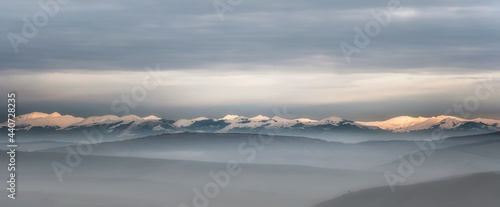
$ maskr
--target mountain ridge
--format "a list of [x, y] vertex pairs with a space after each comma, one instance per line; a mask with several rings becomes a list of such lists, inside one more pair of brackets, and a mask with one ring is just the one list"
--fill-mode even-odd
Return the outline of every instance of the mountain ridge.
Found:
[[[213, 118], [201, 117], [190, 119], [168, 120], [152, 115], [145, 117], [130, 115], [120, 117], [115, 115], [91, 116], [86, 118], [69, 115], [62, 115], [57, 112], [50, 113], [33, 112], [28, 114], [20, 115], [15, 119], [18, 130], [29, 131], [33, 128], [39, 131], [44, 130], [66, 131], [98, 128], [105, 133], [111, 133], [118, 137], [135, 137], [165, 133], [184, 132], [235, 133], [254, 133], [303, 136], [326, 139], [332, 141], [337, 141], [341, 138], [346, 142], [366, 141], [367, 137], [371, 139], [402, 139], [401, 136], [405, 135], [405, 139], [421, 139], [422, 136], [429, 140], [432, 131], [438, 129], [448, 132], [449, 136], [481, 134], [486, 133], [500, 131], [500, 120], [478, 118], [474, 119], [467, 119], [451, 116], [418, 117], [404, 116], [395, 117], [387, 120], [367, 122], [349, 120], [334, 116], [318, 120], [306, 118], [297, 118], [289, 119], [276, 116], [271, 118], [261, 115], [250, 117], [235, 115], [227, 115], [221, 118]], [[0, 124], [0, 128], [6, 127], [7, 123]]]
[[[317, 120], [304, 117], [291, 119], [282, 118], [278, 116], [275, 116], [271, 118], [263, 115], [258, 115], [254, 117], [249, 117], [229, 114], [221, 118], [215, 118], [199, 117], [191, 119], [185, 119], [173, 120], [175, 125], [180, 127], [188, 125], [185, 123], [207, 120], [235, 122], [248, 121], [262, 122], [263, 121], [273, 120], [276, 122], [283, 122], [289, 124], [293, 124], [300, 123], [313, 125], [328, 124], [337, 124], [343, 121], [351, 121], [360, 125], [377, 127], [381, 129], [395, 131], [401, 131], [413, 126], [415, 128], [410, 128], [409, 131], [422, 129], [421, 124], [433, 124], [444, 121], [451, 120], [465, 122], [471, 122], [482, 123], [490, 125], [500, 125], [500, 120], [479, 118], [471, 119], [459, 118], [459, 117], [443, 115], [430, 117], [397, 116], [386, 120], [378, 121], [356, 121], [344, 119], [336, 116], [329, 117]], [[114, 115], [91, 116], [86, 118], [69, 115], [62, 115], [58, 112], [54, 112], [50, 114], [41, 112], [33, 112], [18, 116], [16, 119], [20, 121], [20, 125], [31, 124], [29, 121], [36, 120], [47, 120], [51, 118], [74, 118], [75, 121], [71, 124], [81, 125], [94, 123], [101, 124], [110, 121], [116, 121], [157, 120], [164, 119], [154, 115], [150, 115], [145, 117], [141, 117], [134, 115], [129, 115], [121, 117]], [[3, 122], [0, 126], [6, 126]], [[64, 124], [60, 124], [63, 129]], [[49, 126], [51, 123], [47, 123]]]

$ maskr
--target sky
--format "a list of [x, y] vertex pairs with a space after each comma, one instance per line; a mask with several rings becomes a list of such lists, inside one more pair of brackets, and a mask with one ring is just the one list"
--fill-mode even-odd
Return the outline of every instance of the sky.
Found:
[[[354, 120], [380, 120], [402, 115], [421, 116], [435, 116], [443, 114], [454, 105], [468, 103], [470, 116], [500, 119], [500, 1], [365, 0], [359, 1], [238, 0], [102, 1], [88, 1], [23, 0], [4, 2], [0, 10], [0, 78], [0, 94], [15, 91], [18, 95], [18, 114], [40, 111], [48, 113], [56, 111], [77, 116], [136, 114], [142, 116], [153, 114], [166, 119], [192, 118], [202, 116], [218, 118], [228, 114], [251, 116], [257, 115], [320, 118], [336, 116]], [[478, 92], [488, 93], [488, 97], [477, 97]]]

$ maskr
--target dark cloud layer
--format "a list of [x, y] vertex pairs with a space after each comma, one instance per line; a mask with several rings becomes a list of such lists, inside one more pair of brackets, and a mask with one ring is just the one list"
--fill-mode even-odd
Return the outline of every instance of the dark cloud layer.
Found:
[[[355, 27], [363, 28], [375, 19], [371, 13], [386, 10], [389, 2], [398, 0], [360, 0], [356, 1], [334, 0], [244, 0], [231, 11], [224, 14], [224, 21], [220, 20], [213, 6], [213, 0], [195, 0], [143, 1], [121, 0], [99, 1], [95, 0], [81, 1], [71, 0], [59, 9], [27, 44], [21, 44], [17, 54], [12, 47], [8, 37], [10, 33], [21, 34], [24, 18], [32, 19], [33, 15], [42, 10], [38, 0], [3, 1], [0, 10], [0, 50], [1, 94], [14, 90], [20, 92], [20, 112], [42, 111], [47, 112], [57, 111], [80, 116], [110, 114], [110, 103], [139, 84], [142, 77], [133, 73], [144, 72], [146, 66], [160, 65], [168, 81], [151, 93], [149, 98], [130, 112], [140, 115], [154, 114], [171, 119], [205, 116], [217, 117], [230, 113], [250, 116], [260, 114], [273, 116], [272, 109], [286, 105], [298, 116], [317, 118], [334, 115], [352, 119], [380, 119], [402, 114], [428, 116], [442, 114], [446, 108], [474, 93], [473, 87], [480, 78], [489, 74], [497, 75], [500, 62], [500, 1], [462, 0], [400, 0], [401, 10], [391, 15], [391, 22], [379, 32], [359, 54], [353, 54], [348, 64], [339, 46], [343, 42], [354, 45]], [[493, 97], [483, 103], [474, 116], [498, 118], [498, 89]]]
[[28, 44], [21, 44], [18, 55], [11, 47], [7, 36], [9, 32], [20, 33], [23, 23], [20, 18], [26, 17], [31, 18], [40, 8], [37, 1], [6, 1], [0, 10], [1, 33], [0, 69], [38, 69], [141, 70], [148, 64], [161, 64], [166, 69], [204, 68], [221, 63], [244, 63], [279, 64], [284, 61], [320, 55], [330, 58], [337, 66], [331, 70], [350, 71], [402, 70], [410, 68], [456, 68], [482, 70], [494, 70], [499, 63], [500, 11], [497, 1], [401, 1], [402, 12], [414, 12], [409, 16], [393, 16], [390, 24], [359, 54], [354, 54], [352, 64], [347, 64], [339, 47], [340, 42], [352, 43], [355, 33], [353, 29], [356, 25], [361, 28], [372, 19], [370, 12], [385, 9], [389, 0], [365, 1], [245, 1], [232, 12], [225, 13], [225, 21], [219, 20], [211, 1], [176, 0], [172, 1], [70, 1], [59, 10]]

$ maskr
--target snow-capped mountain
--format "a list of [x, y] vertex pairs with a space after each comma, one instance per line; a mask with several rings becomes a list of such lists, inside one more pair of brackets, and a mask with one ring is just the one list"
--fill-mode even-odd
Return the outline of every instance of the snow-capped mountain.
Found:
[[228, 115], [218, 119], [210, 119], [205, 117], [201, 117], [189, 120], [183, 119], [174, 123], [181, 131], [196, 132], [229, 133], [251, 133], [268, 134], [283, 135], [304, 136], [329, 140], [342, 141], [354, 140], [358, 141], [364, 135], [383, 133], [384, 131], [376, 127], [366, 126], [347, 120], [337, 117], [331, 117], [320, 120], [316, 120], [305, 118], [287, 119], [276, 116], [271, 118], [261, 115], [251, 117], [232, 115]]
[[[192, 119], [182, 119], [175, 121], [167, 120], [154, 116], [141, 117], [133, 115], [119, 117], [114, 115], [94, 116], [85, 118], [68, 115], [62, 115], [56, 112], [50, 114], [38, 112], [29, 113], [16, 118], [16, 123], [19, 133], [35, 139], [42, 137], [49, 139], [71, 137], [81, 137], [83, 130], [89, 131], [97, 130], [110, 140], [118, 140], [165, 133], [187, 132], [230, 133], [254, 133], [284, 135], [304, 136], [329, 140], [352, 142], [369, 140], [416, 139], [428, 139], [434, 129], [442, 129], [450, 136], [477, 134], [500, 131], [500, 121], [491, 119], [465, 119], [451, 116], [421, 117], [400, 116], [383, 121], [364, 122], [347, 120], [339, 117], [331, 117], [319, 120], [305, 118], [287, 119], [276, 116], [271, 118], [266, 116], [260, 115], [253, 117], [248, 117], [236, 115], [227, 115], [221, 118], [215, 118], [200, 117]], [[7, 123], [2, 123], [0, 128], [5, 127]]]
[[362, 126], [350, 121], [337, 117], [332, 117], [320, 120], [314, 120], [306, 118], [288, 119], [282, 118], [277, 116], [270, 118], [265, 116], [259, 115], [255, 117], [249, 118], [242, 116], [235, 117], [230, 120], [226, 120], [229, 124], [218, 132], [232, 132], [241, 130], [246, 129], [251, 131], [255, 129], [280, 130], [286, 129], [297, 128], [314, 127], [324, 125], [338, 126], [342, 123], [346, 124], [350, 124], [362, 127]]
[[[28, 130], [33, 127], [51, 127], [55, 128], [59, 130], [75, 128], [80, 127], [86, 127], [100, 125], [114, 125], [114, 127], [121, 125], [125, 125], [129, 124], [138, 125], [148, 122], [158, 122], [162, 119], [152, 115], [147, 117], [142, 118], [134, 115], [131, 115], [120, 117], [113, 115], [95, 116], [87, 117], [89, 118], [76, 117], [69, 115], [61, 115], [60, 113], [56, 112], [50, 114], [38, 112], [34, 112], [28, 114], [22, 115], [16, 118], [15, 119], [17, 127], [22, 130], [24, 129]], [[5, 126], [7, 123], [3, 123], [1, 126]]]
[[314, 120], [306, 118], [291, 119], [287, 119], [276, 116], [271, 118], [261, 115], [253, 117], [249, 117], [234, 115], [226, 115], [225, 117], [217, 119], [212, 119], [204, 117], [200, 117], [192, 119], [181, 119], [175, 122], [173, 125], [180, 128], [198, 130], [202, 128], [211, 128], [211, 131], [222, 133], [240, 131], [244, 129], [251, 131], [257, 129], [267, 129], [271, 130], [273, 129], [294, 128], [310, 126], [330, 125], [335, 126], [339, 126], [340, 123], [347, 123], [361, 127], [361, 125], [355, 123], [338, 117], [332, 117], [320, 120]]
[[432, 135], [434, 129], [440, 129], [445, 132], [442, 138], [454, 136], [459, 136], [479, 134], [500, 131], [500, 121], [491, 119], [466, 119], [450, 116], [424, 117], [418, 117], [402, 116], [383, 121], [367, 122], [363, 122], [347, 120], [339, 117], [331, 117], [319, 120], [315, 120], [307, 118], [286, 119], [276, 116], [271, 118], [261, 115], [253, 117], [249, 117], [234, 115], [226, 115], [225, 117], [217, 119], [211, 119], [206, 117], [202, 117], [191, 119], [183, 119], [179, 120], [173, 124], [181, 131], [196, 132], [227, 133], [256, 133], [286, 135], [304, 136], [335, 141], [352, 142], [370, 140], [397, 140], [401, 139], [408, 140], [435, 139]]
[[[82, 141], [86, 132], [98, 133], [109, 140], [116, 140], [153, 135], [171, 132], [177, 132], [176, 127], [172, 125], [173, 121], [165, 120], [155, 116], [142, 117], [131, 115], [120, 117], [114, 115], [94, 116], [86, 118], [76, 117], [69, 115], [62, 115], [56, 112], [50, 114], [38, 112], [34, 112], [25, 115], [21, 115], [15, 118], [18, 138], [23, 141], [39, 140], [76, 141]], [[0, 124], [0, 128], [6, 127], [7, 122]]]
[[382, 129], [397, 132], [407, 132], [423, 130], [427, 130], [431, 129], [438, 128], [445, 130], [455, 129], [459, 128], [473, 125], [482, 126], [485, 128], [493, 130], [500, 130], [500, 121], [491, 119], [481, 119], [481, 118], [469, 120], [452, 116], [423, 117], [400, 116], [383, 121], [365, 122], [357, 122], [357, 123], [368, 126], [373, 126], [378, 127]]
[[56, 112], [50, 114], [38, 112], [33, 112], [33, 113], [22, 115], [16, 118], [16, 125], [19, 127], [27, 127], [27, 129], [38, 126], [41, 127], [47, 127], [64, 128], [80, 122], [84, 120], [83, 118], [79, 117], [75, 117], [70, 115], [66, 115], [62, 116], [62, 115]]

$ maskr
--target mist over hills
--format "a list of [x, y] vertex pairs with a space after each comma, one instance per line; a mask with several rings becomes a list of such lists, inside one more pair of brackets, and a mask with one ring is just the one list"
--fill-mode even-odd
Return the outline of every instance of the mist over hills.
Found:
[[[210, 172], [224, 170], [227, 162], [233, 160], [241, 164], [243, 171], [236, 177], [232, 177], [227, 189], [221, 190], [221, 196], [209, 201], [218, 206], [280, 206], [307, 207], [345, 194], [351, 191], [355, 192], [359, 191], [361, 196], [356, 193], [341, 205], [332, 206], [347, 207], [352, 206], [350, 202], [355, 201], [362, 206], [370, 205], [374, 196], [383, 196], [386, 202], [402, 201], [399, 206], [413, 206], [405, 203], [425, 203], [426, 196], [459, 195], [461, 191], [470, 193], [469, 199], [496, 187], [495, 180], [480, 176], [464, 182], [460, 180], [451, 182], [453, 189], [447, 189], [449, 186], [440, 182], [415, 188], [404, 185], [397, 187], [396, 195], [391, 193], [383, 174], [389, 170], [395, 172], [400, 164], [399, 158], [419, 149], [419, 144], [433, 141], [421, 141], [417, 142], [401, 140], [364, 142], [355, 144], [333, 142], [303, 137], [278, 136], [232, 133], [185, 133], [157, 135], [120, 141], [101, 143], [92, 146], [92, 154], [83, 156], [81, 165], [64, 174], [64, 182], [59, 183], [51, 165], [54, 161], [64, 163], [69, 153], [65, 147], [57, 147], [31, 152], [19, 153], [21, 184], [23, 188], [23, 198], [17, 203], [0, 197], [0, 202], [15, 206], [40, 206], [40, 207], [93, 205], [98, 206], [176, 206], [180, 203], [191, 203], [193, 187], [202, 189], [207, 182], [211, 182]], [[500, 171], [498, 144], [500, 140], [500, 133], [449, 138], [434, 142], [436, 149], [426, 149], [435, 152], [421, 165], [416, 167], [415, 174], [407, 178], [404, 184], [411, 184], [443, 179], [466, 173], [478, 173], [486, 171]], [[371, 188], [381, 186], [373, 193], [365, 194], [363, 189]], [[238, 152], [239, 146], [243, 143], [244, 153]], [[246, 160], [254, 153], [256, 158], [250, 161]], [[259, 150], [256, 144], [266, 146]], [[426, 192], [435, 187], [440, 190]], [[265, 143], [260, 140], [272, 140]], [[407, 199], [413, 197], [422, 200]], [[4, 165], [7, 160], [0, 160]], [[115, 199], [120, 197], [128, 199]], [[472, 184], [472, 188], [466, 188]]]
[[[5, 196], [0, 197], [0, 203], [5, 206], [16, 207], [79, 207], [98, 206], [129, 207], [177, 207], [181, 203], [187, 203], [190, 207], [193, 197], [193, 189], [198, 188], [203, 192], [204, 185], [213, 181], [208, 172], [219, 172], [226, 169], [226, 163], [125, 157], [96, 156], [92, 155], [85, 157], [81, 165], [75, 168], [73, 172], [63, 174], [64, 182], [59, 182], [50, 164], [55, 161], [64, 163], [66, 154], [42, 152], [25, 152], [18, 155], [24, 161], [19, 163], [19, 176], [23, 178], [19, 180], [19, 184], [22, 188], [22, 196], [15, 200], [9, 199]], [[321, 200], [325, 200], [333, 194], [342, 194], [346, 192], [345, 188], [354, 189], [362, 189], [382, 185], [385, 180], [377, 173], [348, 170], [309, 167], [293, 165], [268, 165], [243, 162], [238, 165], [242, 169], [241, 174], [231, 177], [228, 186], [220, 191], [220, 196], [210, 200], [210, 206], [228, 207], [277, 206], [304, 207]], [[6, 159], [1, 159], [0, 165], [6, 165]], [[7, 190], [1, 189], [1, 193], [7, 194]], [[0, 178], [5, 178], [6, 174], [1, 174]]]
[[[20, 129], [16, 133], [19, 143], [20, 173], [24, 199], [17, 203], [0, 198], [0, 202], [15, 206], [105, 206], [175, 206], [193, 201], [193, 188], [201, 188], [212, 179], [208, 172], [224, 170], [227, 162], [234, 161], [241, 164], [242, 174], [232, 179], [228, 189], [221, 190], [221, 196], [211, 200], [213, 206], [280, 206], [307, 207], [336, 197], [343, 200], [340, 207], [357, 206], [351, 202], [380, 196], [387, 196], [387, 202], [375, 201], [385, 205], [401, 198], [406, 202], [398, 206], [411, 206], [414, 200], [405, 198], [424, 196], [436, 197], [422, 191], [433, 186], [405, 190], [413, 184], [444, 179], [463, 174], [500, 171], [500, 132], [494, 129], [499, 125], [494, 121], [466, 120], [452, 117], [403, 119], [370, 123], [351, 121], [333, 117], [323, 120], [270, 118], [262, 116], [249, 118], [238, 116], [229, 116], [219, 119], [202, 118], [173, 121], [151, 116], [147, 117], [129, 116], [99, 116], [83, 118], [57, 114], [32, 113], [18, 118]], [[414, 167], [416, 171], [397, 187], [402, 193], [387, 195], [389, 189], [384, 173], [388, 171], [397, 173], [401, 165], [401, 160], [410, 160], [412, 152], [431, 153], [422, 164]], [[91, 145], [89, 154], [80, 155], [82, 162], [64, 175], [65, 182], [59, 183], [51, 164], [55, 162], [65, 163], [71, 153], [68, 149], [78, 149], [82, 141], [87, 139], [82, 131], [86, 131], [94, 137], [102, 137], [101, 142]], [[464, 182], [458, 180], [448, 195], [459, 195], [466, 191], [463, 183], [488, 183], [485, 188], [477, 191], [492, 189], [490, 184], [494, 181], [486, 177]], [[462, 135], [435, 140], [428, 140], [428, 133], [437, 128]], [[365, 130], [363, 142], [349, 143], [345, 140], [355, 138], [356, 130]], [[331, 139], [311, 138], [300, 134], [318, 134], [319, 129], [330, 132], [325, 134]], [[359, 191], [361, 198], [355, 193], [340, 197], [350, 191]], [[372, 187], [383, 186], [372, 193]], [[363, 206], [371, 206], [367, 199]], [[472, 132], [485, 134], [465, 135]], [[447, 190], [440, 182], [437, 186]], [[489, 196], [485, 206], [492, 201]], [[475, 184], [471, 190], [481, 187]], [[368, 188], [368, 193], [361, 191]], [[406, 127], [412, 130], [401, 130]], [[283, 135], [289, 133], [296, 136]]]
[[[102, 143], [92, 146], [92, 155], [165, 159], [191, 160], [211, 162], [223, 162], [230, 158], [240, 162], [245, 162], [248, 156], [254, 156], [253, 162], [264, 164], [289, 164], [306, 166], [358, 170], [368, 170], [383, 171], [388, 169], [397, 171], [399, 162], [398, 157], [403, 156], [415, 151], [434, 151], [433, 161], [429, 161], [429, 165], [440, 159], [445, 160], [456, 161], [457, 171], [468, 172], [472, 170], [487, 169], [491, 167], [500, 169], [496, 164], [487, 164], [500, 155], [495, 149], [500, 140], [500, 132], [489, 134], [448, 138], [437, 141], [406, 141], [402, 140], [384, 141], [372, 141], [353, 144], [328, 141], [303, 137], [233, 133], [187, 133], [165, 134], [127, 140]], [[63, 146], [56, 146], [49, 148], [40, 148], [36, 151], [67, 153], [67, 148]], [[473, 167], [462, 166], [463, 160], [473, 155], [477, 165]], [[489, 153], [491, 159], [476, 156], [481, 153]], [[457, 150], [462, 148], [467, 150]]]
[[[167, 120], [154, 116], [142, 117], [131, 115], [120, 117], [114, 115], [94, 116], [85, 118], [68, 115], [62, 115], [56, 112], [50, 114], [37, 112], [17, 116], [16, 121], [18, 132], [25, 141], [57, 141], [74, 142], [83, 136], [82, 132], [99, 131], [107, 141], [120, 140], [166, 133], [193, 132], [206, 133], [252, 133], [282, 135], [304, 136], [321, 139], [351, 143], [363, 141], [378, 140], [422, 140], [435, 139], [432, 135], [433, 130], [440, 130], [445, 134], [442, 138], [454, 136], [471, 135], [500, 131], [500, 121], [489, 119], [465, 119], [451, 116], [423, 117], [416, 117], [402, 116], [383, 121], [367, 122], [347, 120], [339, 117], [331, 117], [319, 120], [314, 120], [305, 118], [287, 119], [276, 116], [271, 118], [264, 116], [249, 117], [233, 115], [228, 115], [222, 118], [211, 118], [201, 117], [193, 119]], [[5, 127], [7, 123], [2, 123], [0, 127]]]

